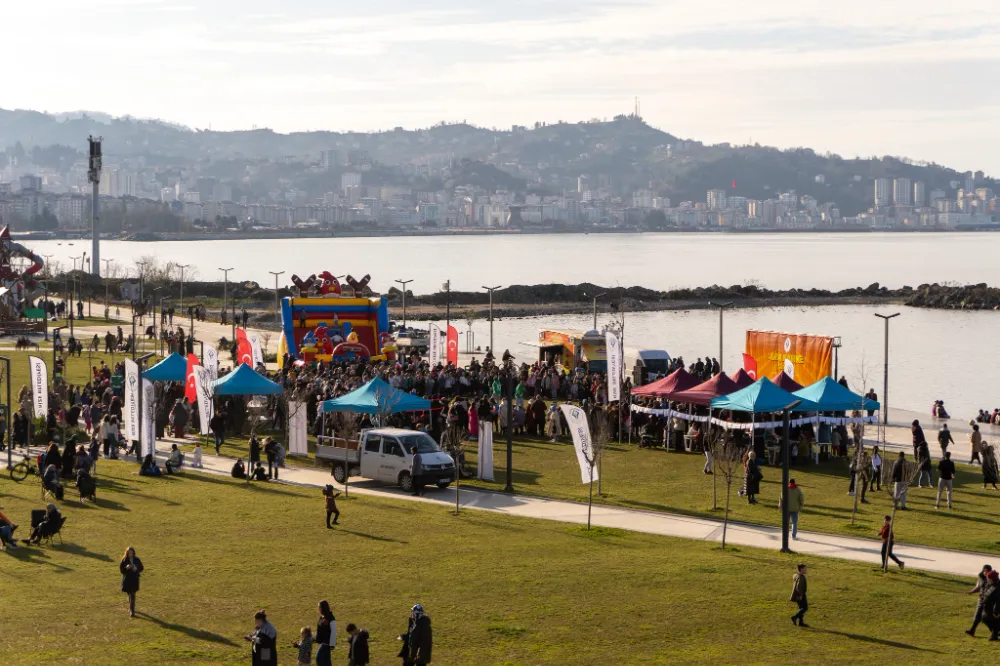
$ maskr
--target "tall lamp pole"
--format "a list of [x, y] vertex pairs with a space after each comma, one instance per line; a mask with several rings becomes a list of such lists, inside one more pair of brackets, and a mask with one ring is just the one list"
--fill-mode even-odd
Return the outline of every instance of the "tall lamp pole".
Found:
[[224, 272], [224, 300], [222, 310], [223, 314], [227, 311], [228, 295], [228, 273], [234, 268], [221, 268], [221, 267], [217, 269]]
[[106, 320], [109, 319], [109, 284], [111, 259], [102, 259], [105, 265], [105, 272], [103, 277], [105, 284], [105, 316]]
[[719, 303], [709, 302], [709, 307], [714, 307], [719, 309], [719, 364], [720, 372], [724, 369], [723, 353], [723, 316], [726, 309], [731, 308], [734, 304], [733, 302]]
[[889, 352], [889, 321], [902, 313], [897, 313], [890, 315], [885, 315], [876, 313], [875, 316], [884, 320], [884, 376], [883, 395], [881, 405], [884, 426], [888, 425], [888, 384], [889, 368], [888, 364]]
[[398, 279], [394, 281], [402, 285], [402, 298], [403, 320], [403, 327], [405, 330], [407, 321], [406, 298], [406, 291], [407, 293], [406, 285], [415, 280], [412, 279], [403, 280]]
[[279, 287], [278, 280], [279, 276], [284, 274], [285, 271], [276, 272], [270, 271], [268, 272], [275, 277], [275, 300], [276, 316], [276, 320], [280, 325], [280, 315], [279, 292]]
[[179, 306], [182, 310], [184, 306], [183, 300], [184, 278], [184, 272], [186, 268], [190, 267], [190, 265], [177, 265], [181, 272], [180, 287], [180, 291]]
[[490, 337], [490, 352], [495, 354], [495, 351], [493, 335], [493, 301], [494, 291], [500, 288], [500, 284], [496, 286], [492, 287], [483, 286], [482, 289], [489, 291], [489, 315]]
[[606, 295], [609, 292], [602, 292], [602, 293], [594, 295], [585, 294], [585, 296], [590, 296], [593, 300], [593, 329], [597, 331], [597, 316], [598, 312], [597, 303], [598, 299]]

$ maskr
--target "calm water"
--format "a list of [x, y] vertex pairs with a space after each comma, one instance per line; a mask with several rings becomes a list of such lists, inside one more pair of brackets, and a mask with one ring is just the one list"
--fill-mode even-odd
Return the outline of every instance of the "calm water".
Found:
[[[947, 281], [1000, 284], [996, 260], [1000, 246], [1000, 233], [910, 234], [697, 234], [615, 234], [391, 238], [365, 238], [136, 243], [106, 240], [101, 247], [102, 258], [115, 260], [135, 272], [135, 259], [153, 255], [159, 260], [193, 265], [195, 274], [191, 279], [212, 280], [223, 278], [218, 267], [234, 267], [230, 280], [253, 280], [264, 286], [274, 284], [268, 271], [287, 271], [283, 278], [328, 270], [334, 274], [372, 275], [374, 289], [387, 290], [395, 279], [414, 279], [408, 287], [418, 294], [434, 292], [449, 278], [455, 290], [479, 290], [482, 285], [569, 283], [591, 282], [603, 286], [643, 286], [656, 289], [741, 284], [751, 280], [770, 288], [846, 288], [878, 282], [889, 287]], [[89, 241], [29, 241], [26, 246], [71, 268], [70, 257], [90, 251]]]
[[[771, 330], [841, 336], [843, 346], [839, 353], [839, 372], [846, 376], [853, 389], [861, 387], [860, 364], [867, 364], [868, 384], [882, 396], [884, 325], [873, 313], [903, 313], [890, 324], [890, 408], [894, 406], [929, 414], [932, 400], [943, 399], [953, 416], [971, 418], [979, 409], [1000, 407], [1000, 358], [993, 348], [1000, 312], [965, 312], [859, 306], [831, 306], [806, 308], [786, 307], [727, 311], [724, 326], [724, 368], [730, 372], [740, 367], [746, 329]], [[664, 349], [690, 363], [700, 356], [718, 357], [718, 312], [700, 310], [635, 314], [626, 317], [626, 349]], [[494, 338], [498, 351], [508, 348], [522, 359], [536, 355], [537, 351], [520, 343], [537, 339], [538, 328], [592, 328], [591, 315], [494, 320]], [[482, 319], [473, 325], [475, 343], [485, 348], [489, 343], [489, 323]], [[464, 336], [468, 329], [464, 319], [455, 324]], [[609, 315], [599, 315], [598, 326], [610, 321]]]
[[[454, 289], [477, 290], [483, 285], [592, 282], [601, 285], [638, 285], [662, 289], [680, 286], [733, 285], [751, 280], [770, 288], [845, 288], [877, 282], [892, 287], [939, 281], [1000, 285], [1000, 270], [996, 269], [1000, 234], [938, 234], [582, 235], [321, 239], [138, 243], [102, 242], [102, 255], [135, 270], [134, 260], [147, 256], [194, 266], [194, 279], [221, 279], [218, 267], [235, 267], [229, 279], [274, 284], [267, 271], [286, 271], [284, 278], [328, 270], [335, 274], [372, 275], [375, 290], [386, 290], [394, 279], [414, 279], [408, 287], [419, 294], [435, 291], [449, 278]], [[944, 399], [953, 415], [972, 416], [978, 409], [1000, 406], [1000, 359], [993, 349], [1000, 313], [883, 308], [904, 313], [891, 324], [890, 404], [927, 413], [933, 399]], [[732, 311], [726, 314], [724, 365], [730, 370], [738, 366], [746, 328], [841, 335], [840, 372], [858, 387], [861, 358], [869, 365], [869, 382], [882, 395], [883, 328], [872, 307], [840, 306], [811, 308], [787, 307]], [[718, 353], [718, 317], [713, 311], [642, 313], [628, 317], [625, 346], [632, 348], [664, 348], [689, 360]], [[519, 343], [536, 339], [539, 327], [591, 328], [590, 316], [562, 316], [496, 321], [496, 346], [524, 357], [535, 353]], [[87, 242], [26, 242], [31, 249], [69, 265], [68, 257], [90, 250]], [[488, 345], [488, 324], [482, 320], [473, 327], [478, 345]]]

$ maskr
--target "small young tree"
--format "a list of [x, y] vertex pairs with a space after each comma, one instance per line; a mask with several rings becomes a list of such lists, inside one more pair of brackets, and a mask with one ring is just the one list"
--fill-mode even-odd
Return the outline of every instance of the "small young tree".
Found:
[[360, 420], [358, 414], [351, 412], [337, 412], [333, 419], [334, 424], [332, 437], [335, 445], [338, 438], [342, 438], [345, 442], [344, 477], [343, 483], [345, 500], [349, 495], [348, 491], [350, 474], [349, 445], [351, 441], [359, 441], [360, 429]]
[[612, 438], [610, 425], [606, 416], [603, 412], [598, 412], [591, 429], [594, 434], [584, 444], [582, 454], [588, 466], [589, 474], [589, 488], [587, 529], [591, 530], [591, 523], [594, 477], [594, 472], [604, 446]]
[[722, 541], [722, 548], [725, 550], [731, 493], [731, 489], [734, 479], [738, 479], [743, 473], [742, 458], [748, 447], [738, 444], [730, 431], [724, 434], [713, 442], [712, 450], [715, 475], [721, 475], [726, 486], [726, 497]]

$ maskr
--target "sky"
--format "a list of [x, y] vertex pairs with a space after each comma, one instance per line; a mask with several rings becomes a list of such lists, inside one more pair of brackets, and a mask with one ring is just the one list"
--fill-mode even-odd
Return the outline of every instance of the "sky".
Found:
[[281, 132], [316, 129], [363, 131], [461, 121], [487, 127], [603, 118], [632, 111], [635, 96], [648, 123], [678, 136], [713, 143], [758, 143], [785, 147], [805, 146], [846, 156], [899, 155], [1000, 176], [1000, 17], [996, 0], [822, 0], [365, 0], [39, 0], [4, 3], [6, 73], [0, 107], [56, 112], [82, 109], [162, 119], [216, 131], [266, 126]]

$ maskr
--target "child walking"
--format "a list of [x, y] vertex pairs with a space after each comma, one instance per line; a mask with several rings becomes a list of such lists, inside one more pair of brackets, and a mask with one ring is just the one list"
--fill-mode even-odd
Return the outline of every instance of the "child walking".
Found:
[[310, 627], [306, 626], [301, 629], [299, 642], [294, 642], [293, 647], [298, 648], [298, 653], [297, 662], [298, 666], [310, 666], [311, 662], [312, 649], [314, 641]]
[[[340, 493], [336, 491], [332, 485], [327, 485], [323, 490], [323, 494], [325, 498], [326, 518], [327, 528], [332, 530], [332, 525], [338, 524], [340, 512], [337, 507], [336, 498]], [[335, 519], [331, 525], [331, 516]]]

